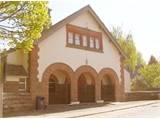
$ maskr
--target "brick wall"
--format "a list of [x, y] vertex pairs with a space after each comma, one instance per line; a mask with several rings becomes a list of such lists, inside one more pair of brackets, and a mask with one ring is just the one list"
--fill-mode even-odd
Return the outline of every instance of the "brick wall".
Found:
[[4, 84], [4, 92], [18, 92], [19, 87], [19, 83], [15, 81], [6, 81]]
[[127, 101], [131, 101], [146, 100], [155, 100], [159, 99], [158, 96], [160, 93], [160, 91], [136, 91], [132, 92], [129, 92], [125, 94], [125, 100]]
[[33, 110], [33, 104], [31, 98], [30, 93], [23, 92], [19, 93], [5, 93], [4, 91], [3, 96], [3, 112], [4, 116], [6, 116], [10, 114], [14, 114], [12, 113], [17, 112], [26, 111]]

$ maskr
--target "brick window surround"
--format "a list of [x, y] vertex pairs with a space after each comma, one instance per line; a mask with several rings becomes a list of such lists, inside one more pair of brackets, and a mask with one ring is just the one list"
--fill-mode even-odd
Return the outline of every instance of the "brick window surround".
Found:
[[86, 28], [84, 28], [77, 26], [69, 24], [67, 24], [66, 27], [66, 46], [69, 47], [74, 48], [87, 50], [97, 52], [103, 52], [102, 35], [102, 33], [101, 32], [97, 32]]

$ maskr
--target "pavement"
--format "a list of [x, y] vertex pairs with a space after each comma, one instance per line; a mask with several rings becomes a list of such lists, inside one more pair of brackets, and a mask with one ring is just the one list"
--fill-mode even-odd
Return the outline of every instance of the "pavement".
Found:
[[143, 101], [139, 101], [121, 102], [115, 102], [99, 104], [89, 104], [71, 105], [67, 105], [69, 106], [63, 105], [56, 105], [50, 106], [45, 110], [38, 111], [34, 111], [23, 114], [22, 113], [15, 115], [17, 114], [9, 116], [12, 117], [10, 116], [22, 117], [43, 117], [53, 117], [70, 118], [74, 118], [90, 116], [95, 116], [96, 118], [96, 114], [100, 114], [112, 112], [117, 111], [125, 110], [134, 108], [139, 107], [152, 105], [156, 104], [160, 104], [160, 100], [147, 100]]

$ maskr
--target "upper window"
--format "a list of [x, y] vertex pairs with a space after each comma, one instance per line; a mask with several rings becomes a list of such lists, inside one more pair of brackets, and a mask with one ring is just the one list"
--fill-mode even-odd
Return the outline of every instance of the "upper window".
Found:
[[99, 49], [100, 48], [99, 41], [96, 37], [95, 41], [95, 45], [96, 49]]
[[79, 34], [75, 34], [75, 40], [74, 38], [75, 42], [75, 45], [80, 45], [80, 35]]
[[68, 33], [68, 43], [73, 44], [73, 33], [69, 32]]
[[96, 32], [88, 29], [79, 27], [74, 25], [70, 25], [68, 24], [66, 28], [67, 32], [67, 47], [69, 47], [88, 50], [94, 51], [101, 52], [103, 51], [102, 44], [102, 34], [100, 32]]
[[90, 48], [94, 48], [94, 37], [90, 37]]
[[87, 36], [85, 35], [82, 36], [83, 46], [86, 47], [88, 46], [88, 43]]

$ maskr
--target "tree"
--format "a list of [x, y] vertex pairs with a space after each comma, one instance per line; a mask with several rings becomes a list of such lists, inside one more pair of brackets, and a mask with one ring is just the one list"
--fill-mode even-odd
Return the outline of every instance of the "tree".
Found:
[[149, 65], [152, 64], [157, 64], [158, 62], [154, 56], [152, 54], [148, 63]]
[[0, 40], [2, 40], [5, 42], [7, 42], [9, 47], [23, 48], [23, 49], [28, 51], [32, 49], [34, 41], [38, 40], [41, 36], [41, 33], [44, 29], [49, 27], [51, 22], [50, 21], [50, 17], [48, 13], [48, 2], [44, 2], [18, 1], [7, 2], [5, 1], [1, 1], [0, 4]]
[[131, 88], [133, 91], [139, 91], [148, 90], [149, 87], [146, 82], [140, 74], [136, 75], [132, 81]]
[[146, 82], [149, 89], [155, 88], [159, 88], [160, 86], [160, 64], [156, 63], [158, 64], [153, 64], [145, 65], [142, 69], [141, 67], [140, 73], [143, 78]]
[[129, 34], [125, 36], [121, 28], [122, 27], [113, 27], [112, 32], [112, 34], [119, 44], [126, 55], [127, 57], [125, 61], [124, 60], [124, 65], [126, 69], [130, 71], [131, 74], [133, 74], [136, 69], [136, 66], [142, 64], [144, 64], [144, 61], [141, 55], [137, 50], [135, 44], [133, 40], [133, 38], [131, 34]]
[[136, 47], [131, 34], [129, 34], [125, 36], [121, 28], [119, 27], [115, 28], [115, 26], [112, 31], [112, 33], [115, 38], [119, 44], [126, 55], [127, 57], [125, 61], [124, 62], [125, 68], [129, 70], [131, 74], [132, 82], [132, 90], [151, 90], [154, 88], [160, 88], [160, 65], [154, 56], [151, 56], [150, 60], [148, 65], [145, 64], [145, 62], [142, 57], [141, 53], [137, 51]]

